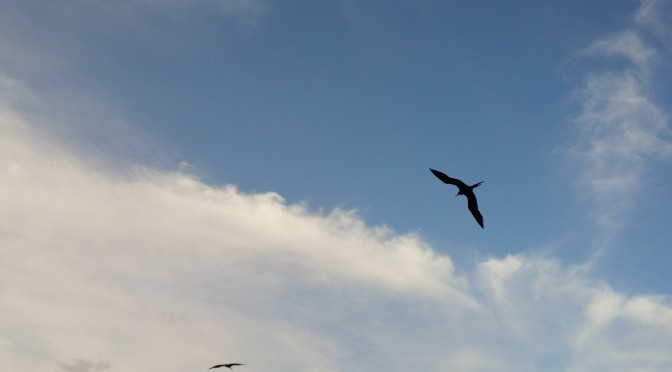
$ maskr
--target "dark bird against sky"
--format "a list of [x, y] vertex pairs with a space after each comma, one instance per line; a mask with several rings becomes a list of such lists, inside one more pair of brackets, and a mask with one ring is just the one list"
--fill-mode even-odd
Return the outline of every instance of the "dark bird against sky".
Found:
[[454, 196], [463, 195], [467, 198], [468, 202], [468, 208], [480, 226], [484, 229], [484, 223], [483, 217], [478, 209], [477, 201], [474, 193], [473, 189], [479, 186], [483, 181], [482, 181], [470, 186], [458, 179], [452, 178], [441, 172], [430, 168], [431, 172], [444, 183], [454, 185], [458, 187], [459, 192]]
[[208, 368], [211, 369], [225, 367], [231, 369], [232, 369], [233, 366], [241, 366], [245, 364], [234, 363], [230, 363], [228, 364], [222, 364], [216, 365], [212, 367]]

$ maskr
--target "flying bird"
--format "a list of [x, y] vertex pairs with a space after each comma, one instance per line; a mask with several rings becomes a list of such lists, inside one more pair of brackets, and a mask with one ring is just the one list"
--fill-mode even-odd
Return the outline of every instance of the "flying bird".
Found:
[[212, 369], [224, 367], [231, 369], [232, 369], [233, 366], [241, 366], [245, 364], [234, 363], [230, 363], [228, 364], [222, 364], [216, 365], [208, 369]]
[[462, 181], [458, 179], [452, 178], [441, 172], [430, 168], [430, 171], [439, 179], [444, 183], [454, 185], [458, 187], [459, 192], [454, 196], [463, 195], [467, 198], [468, 204], [468, 208], [476, 220], [479, 225], [484, 228], [483, 216], [478, 209], [477, 201], [473, 189], [481, 185], [483, 181], [477, 183], [470, 186], [466, 184]]

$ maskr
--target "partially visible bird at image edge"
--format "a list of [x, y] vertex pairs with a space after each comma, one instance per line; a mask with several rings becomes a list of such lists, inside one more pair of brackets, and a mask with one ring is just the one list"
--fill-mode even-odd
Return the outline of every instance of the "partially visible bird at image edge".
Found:
[[245, 364], [234, 363], [230, 363], [228, 364], [222, 364], [216, 365], [208, 369], [212, 369], [224, 367], [231, 369], [232, 369], [233, 366], [241, 366]]
[[454, 196], [463, 195], [467, 198], [468, 204], [468, 208], [476, 220], [479, 225], [484, 229], [484, 220], [482, 215], [478, 209], [478, 206], [475, 194], [474, 195], [473, 189], [477, 187], [483, 183], [483, 181], [477, 183], [470, 186], [466, 184], [462, 181], [458, 179], [452, 178], [441, 172], [430, 168], [430, 171], [439, 179], [444, 183], [454, 185], [458, 187], [459, 192]]

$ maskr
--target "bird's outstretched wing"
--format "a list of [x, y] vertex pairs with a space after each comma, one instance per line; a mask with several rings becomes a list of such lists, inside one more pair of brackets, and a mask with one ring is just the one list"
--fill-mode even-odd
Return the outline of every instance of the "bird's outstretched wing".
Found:
[[458, 179], [452, 178], [441, 172], [430, 168], [430, 171], [439, 179], [444, 183], [454, 185], [461, 189], [468, 186], [465, 183]]
[[231, 367], [236, 366], [241, 366], [245, 364], [234, 363], [230, 363], [228, 364], [222, 364], [216, 365], [212, 367], [208, 368], [211, 369], [225, 367], [231, 369]]
[[478, 206], [476, 198], [473, 192], [471, 192], [464, 195], [467, 197], [468, 203], [468, 208], [478, 223], [483, 229], [484, 227], [484, 220], [482, 215], [478, 209]]

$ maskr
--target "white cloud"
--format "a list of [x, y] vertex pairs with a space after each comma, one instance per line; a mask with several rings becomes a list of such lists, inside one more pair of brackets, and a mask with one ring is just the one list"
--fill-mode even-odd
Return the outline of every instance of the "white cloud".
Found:
[[[669, 127], [669, 114], [657, 104], [651, 93], [656, 64], [663, 59], [661, 51], [648, 42], [640, 28], [635, 26], [625, 31], [604, 37], [586, 49], [588, 55], [605, 57], [612, 60], [616, 57], [625, 57], [629, 64], [612, 70], [607, 69], [589, 74], [585, 80], [585, 85], [574, 94], [581, 103], [581, 112], [576, 119], [578, 135], [571, 153], [579, 171], [581, 187], [592, 200], [589, 204], [594, 207], [593, 217], [609, 236], [613, 236], [624, 222], [623, 217], [652, 165], [657, 161], [672, 159], [672, 133]], [[656, 1], [643, 1], [637, 17], [639, 26], [656, 24], [651, 10], [663, 4]]]
[[[672, 308], [666, 298], [621, 295], [578, 269], [568, 267], [551, 258], [520, 255], [487, 259], [472, 268], [456, 269], [449, 257], [438, 253], [416, 234], [399, 234], [385, 228], [368, 226], [352, 211], [337, 210], [328, 214], [312, 212], [303, 205], [288, 204], [276, 193], [245, 194], [232, 186], [211, 186], [187, 174], [140, 167], [128, 172], [107, 169], [103, 163], [90, 161], [40, 128], [51, 125], [43, 115], [25, 115], [6, 103], [0, 113], [0, 359], [7, 370], [108, 371], [167, 371], [202, 370], [226, 360], [247, 363], [246, 370], [339, 371], [462, 370], [466, 371], [651, 370], [668, 368], [672, 362]], [[20, 85], [6, 84], [5, 91]]]
[[641, 5], [635, 15], [635, 20], [639, 26], [646, 30], [650, 31], [658, 38], [656, 39], [668, 48], [672, 48], [672, 42], [670, 36], [672, 36], [672, 3], [668, 0], [641, 0]]
[[635, 66], [637, 71], [643, 73], [648, 73], [651, 66], [659, 57], [658, 52], [654, 49], [648, 46], [642, 39], [638, 32], [630, 29], [615, 35], [611, 35], [599, 40], [585, 50], [587, 54], [594, 54], [603, 55], [611, 57], [616, 56], [622, 56], [628, 58]]

